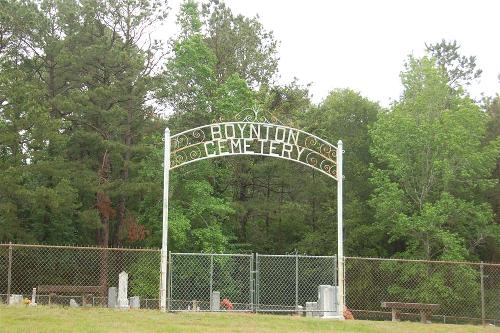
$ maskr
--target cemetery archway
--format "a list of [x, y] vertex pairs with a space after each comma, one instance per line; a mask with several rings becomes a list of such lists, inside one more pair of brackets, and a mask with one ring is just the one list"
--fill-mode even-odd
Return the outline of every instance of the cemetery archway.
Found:
[[337, 181], [337, 198], [338, 246], [337, 252], [338, 292], [338, 301], [339, 309], [344, 310], [344, 269], [343, 246], [343, 202], [342, 198], [343, 174], [342, 164], [343, 150], [343, 143], [339, 140], [336, 146], [310, 133], [280, 124], [271, 123], [267, 118], [258, 116], [256, 111], [254, 115], [245, 117], [243, 121], [222, 122], [197, 127], [171, 136], [169, 128], [165, 129], [163, 212], [163, 220], [161, 258], [160, 305], [161, 311], [165, 312], [167, 308], [167, 270], [168, 248], [168, 205], [169, 171], [197, 161], [218, 157], [238, 155], [268, 156], [293, 161], [312, 168]]

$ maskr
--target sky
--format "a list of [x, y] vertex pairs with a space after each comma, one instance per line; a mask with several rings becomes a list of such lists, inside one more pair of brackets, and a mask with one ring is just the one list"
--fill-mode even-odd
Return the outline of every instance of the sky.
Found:
[[[360, 92], [364, 96], [385, 106], [398, 99], [402, 91], [399, 75], [408, 55], [423, 56], [426, 43], [436, 43], [444, 39], [458, 41], [462, 55], [476, 55], [476, 63], [483, 71], [482, 78], [468, 89], [474, 98], [479, 98], [482, 91], [488, 96], [500, 93], [500, 83], [498, 77], [500, 73], [500, 0], [494, 0], [398, 0], [287, 0], [225, 0], [226, 4], [236, 13], [251, 17], [258, 15], [265, 29], [273, 31], [276, 39], [280, 41], [279, 54], [279, 83], [288, 83], [295, 77], [303, 84], [311, 83], [310, 91], [314, 102], [319, 103], [335, 88], [350, 88]], [[181, 0], [173, 0], [168, 3], [172, 10], [169, 19], [170, 23], [165, 29], [167, 35], [174, 33], [173, 24]]]

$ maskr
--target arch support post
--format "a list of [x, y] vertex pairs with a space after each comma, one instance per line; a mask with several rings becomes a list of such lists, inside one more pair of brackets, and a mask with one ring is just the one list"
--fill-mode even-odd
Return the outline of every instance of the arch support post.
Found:
[[336, 176], [338, 185], [337, 186], [337, 206], [338, 232], [338, 245], [337, 260], [338, 284], [337, 288], [338, 292], [338, 300], [339, 312], [343, 320], [343, 316], [345, 304], [345, 295], [344, 266], [343, 243], [343, 142], [339, 139], [337, 147], [336, 161], [337, 169]]
[[159, 292], [160, 304], [160, 310], [165, 313], [167, 309], [166, 302], [167, 304], [167, 273], [168, 251], [168, 201], [169, 181], [171, 140], [169, 128], [166, 128], [164, 138], [165, 147], [164, 150], [164, 166], [163, 164], [164, 172], [163, 195], [163, 203], [162, 236], [161, 259], [160, 284]]

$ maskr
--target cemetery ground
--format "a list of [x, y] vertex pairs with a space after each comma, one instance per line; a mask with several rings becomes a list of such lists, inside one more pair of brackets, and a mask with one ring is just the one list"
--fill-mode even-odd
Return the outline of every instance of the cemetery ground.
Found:
[[423, 324], [415, 322], [402, 322], [354, 320], [344, 321], [325, 320], [285, 315], [274, 315], [239, 313], [163, 313], [156, 310], [132, 310], [128, 311], [99, 308], [73, 308], [57, 306], [39, 306], [35, 307], [19, 306], [8, 307], [4, 305], [0, 307], [0, 332], [154, 332], [187, 332], [191, 333], [252, 332], [264, 333], [271, 332], [289, 333], [294, 332], [312, 332], [316, 333], [327, 332], [361, 333], [402, 332], [412, 333], [441, 332], [461, 333], [470, 332], [500, 332], [500, 328], [467, 325], [441, 324]]

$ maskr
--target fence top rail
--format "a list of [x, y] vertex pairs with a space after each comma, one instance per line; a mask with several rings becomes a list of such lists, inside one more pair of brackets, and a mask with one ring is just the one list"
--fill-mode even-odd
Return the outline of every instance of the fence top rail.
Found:
[[472, 265], [481, 266], [479, 265], [500, 267], [500, 263], [487, 263], [483, 262], [461, 261], [451, 261], [435, 260], [413, 259], [388, 258], [361, 257], [346, 256], [345, 259], [365, 260], [374, 261], [383, 261], [406, 262], [415, 262], [435, 264], [453, 264]]
[[222, 253], [188, 253], [170, 252], [170, 255], [185, 256], [228, 256], [247, 257], [251, 257], [254, 255], [252, 254], [242, 254]]
[[123, 251], [146, 252], [156, 252], [160, 253], [160, 249], [148, 248], [118, 248], [108, 247], [86, 246], [82, 246], [60, 245], [56, 245], [34, 244], [29, 244], [7, 243], [0, 243], [0, 247], [9, 248], [7, 247], [28, 248], [45, 248], [77, 250], [96, 250], [119, 251]]
[[[57, 245], [35, 244], [4, 243], [0, 243], [0, 248], [7, 248], [11, 247], [24, 248], [49, 248], [58, 249], [81, 250], [96, 250], [119, 251], [148, 252], [160, 253], [162, 249], [156, 248], [152, 248], [102, 247], [92, 245], [88, 246]], [[413, 259], [391, 258], [362, 257], [352, 256], [346, 256], [345, 259], [377, 261], [411, 262], [418, 263], [416, 262], [435, 264], [452, 264], [473, 265], [478, 266], [482, 265], [492, 267], [500, 267], [500, 263], [473, 262], [469, 261], [451, 261], [435, 260]], [[325, 258], [336, 259], [336, 255], [330, 256], [304, 255], [302, 254], [284, 254], [280, 255], [276, 254], [260, 254], [256, 253], [256, 256], [261, 257], [294, 257], [317, 258]], [[177, 253], [172, 252], [169, 254], [174, 255], [211, 256], [235, 256], [252, 257], [253, 254], [212, 253]]]
[[[173, 252], [169, 253], [172, 255], [189, 256], [240, 256], [251, 257], [254, 255], [252, 254], [243, 254], [221, 253], [188, 253]], [[336, 256], [326, 256], [310, 255], [306, 255], [298, 254], [300, 255], [290, 254], [280, 254], [282, 255], [274, 254], [261, 254], [257, 253], [255, 254], [259, 257], [284, 257], [293, 258], [297, 257], [302, 258], [300, 257], [307, 258], [317, 258], [336, 259]]]
[[293, 258], [297, 257], [312, 258], [319, 258], [336, 259], [336, 256], [324, 256], [314, 255], [294, 254], [285, 254], [281, 255], [273, 254], [257, 254], [257, 256], [262, 257], [286, 257]]

